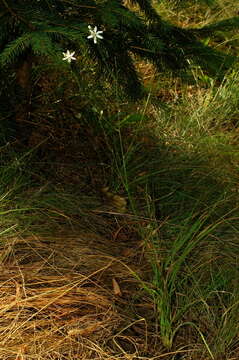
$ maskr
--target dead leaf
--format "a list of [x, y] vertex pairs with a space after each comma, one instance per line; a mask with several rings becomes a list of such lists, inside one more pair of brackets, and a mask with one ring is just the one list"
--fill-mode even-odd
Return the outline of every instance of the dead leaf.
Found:
[[112, 279], [113, 291], [116, 296], [122, 296], [122, 293], [119, 285], [115, 278]]

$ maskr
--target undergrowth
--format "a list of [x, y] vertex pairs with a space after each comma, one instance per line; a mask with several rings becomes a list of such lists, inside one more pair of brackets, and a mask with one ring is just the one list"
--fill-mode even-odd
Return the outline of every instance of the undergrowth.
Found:
[[156, 322], [162, 344], [169, 350], [177, 349], [184, 344], [184, 349], [195, 348], [195, 354], [192, 358], [225, 359], [236, 359], [238, 351], [238, 323], [236, 319], [239, 304], [238, 273], [238, 257], [239, 253], [238, 238], [239, 225], [238, 218], [238, 152], [237, 139], [239, 74], [235, 68], [219, 86], [213, 83], [202, 87], [199, 83], [194, 86], [182, 86], [182, 94], [174, 94], [177, 99], [174, 104], [169, 103], [166, 109], [160, 109], [148, 101], [145, 108], [141, 107], [141, 113], [118, 119], [115, 127], [109, 127], [107, 121], [101, 121], [112, 158], [113, 165], [110, 186], [117, 191], [123, 188], [128, 199], [129, 208], [136, 216], [146, 219], [144, 225], [139, 225], [138, 231], [144, 243], [146, 254], [152, 268], [152, 279], [148, 282], [142, 281], [142, 288], [151, 296], [156, 308]]

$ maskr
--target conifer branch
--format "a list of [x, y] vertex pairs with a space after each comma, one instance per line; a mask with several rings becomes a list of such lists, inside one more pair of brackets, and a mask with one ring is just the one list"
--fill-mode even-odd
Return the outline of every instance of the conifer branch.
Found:
[[[150, 62], [161, 72], [168, 68], [175, 74], [180, 69], [187, 69], [193, 64], [201, 67], [210, 76], [217, 76], [230, 68], [234, 62], [238, 60], [237, 56], [228, 54], [203, 44], [200, 40], [205, 34], [209, 35], [221, 29], [233, 30], [239, 27], [239, 17], [223, 20], [199, 29], [184, 29], [174, 25], [163, 19], [155, 9], [152, 0], [128, 0], [139, 7], [140, 12], [134, 11], [122, 0], [60, 0], [37, 1], [27, 0], [1, 0], [1, 11], [10, 15], [3, 17], [0, 27], [0, 64], [2, 68], [15, 62], [29, 50], [37, 55], [39, 62], [41, 57], [49, 59], [58, 66], [61, 54], [74, 54], [77, 61], [77, 53], [82, 53], [100, 67], [102, 76], [112, 78], [128, 91], [132, 97], [142, 93], [140, 87], [140, 79], [135, 67], [134, 56]], [[103, 36], [97, 36], [93, 31], [98, 28], [98, 35], [104, 32]]]
[[6, 1], [7, 0], [2, 0], [2, 1], [6, 8], [9, 13], [15, 18], [27, 25], [28, 28], [32, 31], [36, 30], [35, 29], [35, 28], [31, 23], [26, 20], [21, 16], [18, 14], [10, 7], [9, 6]]

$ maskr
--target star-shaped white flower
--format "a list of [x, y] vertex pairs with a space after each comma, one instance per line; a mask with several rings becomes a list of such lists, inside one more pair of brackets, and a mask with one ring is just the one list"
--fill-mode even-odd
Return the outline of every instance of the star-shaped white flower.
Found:
[[88, 39], [93, 38], [95, 44], [97, 43], [97, 39], [103, 39], [103, 36], [99, 34], [101, 34], [104, 32], [102, 31], [97, 31], [97, 26], [93, 27], [95, 28], [93, 30], [92, 28], [89, 24], [88, 28], [90, 32], [90, 35], [87, 37]]
[[68, 49], [66, 53], [63, 52], [64, 58], [63, 56], [63, 61], [64, 61], [66, 60], [69, 64], [72, 60], [76, 60], [76, 58], [74, 56], [75, 52], [73, 52], [71, 53]]

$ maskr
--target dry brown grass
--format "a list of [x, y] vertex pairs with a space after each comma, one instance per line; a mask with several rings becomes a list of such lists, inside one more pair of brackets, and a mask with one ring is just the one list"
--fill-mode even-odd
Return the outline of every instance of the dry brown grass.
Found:
[[[144, 359], [148, 358], [149, 351], [147, 322], [144, 317], [137, 316], [130, 309], [132, 297], [140, 290], [133, 272], [138, 269], [133, 263], [133, 253], [128, 250], [128, 264], [121, 261], [121, 256], [114, 257], [110, 254], [120, 252], [116, 242], [111, 242], [93, 234], [85, 234], [72, 237], [64, 236], [57, 238], [49, 237], [41, 238], [34, 236], [26, 238], [19, 237], [6, 239], [0, 250], [1, 255], [0, 292], [0, 360], [51, 359], [137, 359], [144, 355]], [[152, 310], [148, 304], [143, 305], [143, 300], [137, 305], [142, 313]]]

